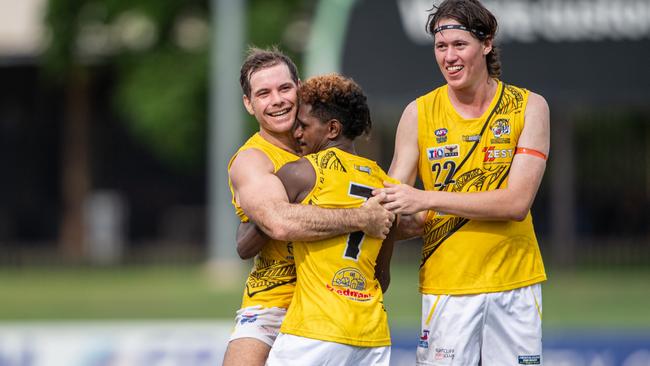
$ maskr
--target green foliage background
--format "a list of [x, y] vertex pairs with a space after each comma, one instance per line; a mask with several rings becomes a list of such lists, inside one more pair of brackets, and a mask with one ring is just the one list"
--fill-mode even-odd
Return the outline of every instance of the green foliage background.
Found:
[[[117, 114], [121, 116], [132, 135], [152, 152], [157, 157], [172, 168], [191, 171], [201, 169], [204, 165], [206, 146], [210, 52], [207, 41], [200, 49], [188, 50], [178, 46], [174, 39], [174, 28], [181, 17], [189, 15], [200, 18], [210, 25], [210, 3], [206, 0], [49, 0], [47, 9], [46, 22], [51, 38], [44, 60], [50, 79], [59, 83], [75, 82], [71, 75], [81, 69], [85, 70], [92, 79], [97, 73], [113, 72], [115, 90], [113, 104]], [[84, 58], [79, 51], [79, 39], [89, 26], [115, 26], [115, 21], [126, 13], [134, 13], [144, 17], [154, 24], [157, 36], [154, 42], [147, 49], [136, 50], [118, 47], [108, 54], [93, 58]], [[247, 43], [262, 47], [278, 45], [297, 61], [299, 55], [286, 47], [282, 37], [289, 23], [304, 15], [310, 2], [295, 0], [247, 0]], [[246, 129], [247, 134], [256, 129], [256, 124], [249, 117]]]

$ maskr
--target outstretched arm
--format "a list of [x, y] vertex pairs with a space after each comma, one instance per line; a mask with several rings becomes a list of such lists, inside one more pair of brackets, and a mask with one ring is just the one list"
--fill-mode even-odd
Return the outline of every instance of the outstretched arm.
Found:
[[267, 235], [278, 240], [290, 240], [313, 241], [360, 230], [373, 237], [384, 239], [394, 219], [394, 214], [381, 207], [381, 197], [370, 200], [360, 208], [344, 209], [326, 209], [310, 205], [290, 204], [282, 182], [273, 172], [273, 165], [260, 150], [250, 149], [239, 153], [233, 162], [229, 171], [234, 190], [236, 200], [250, 219], [256, 223]]
[[[511, 165], [508, 180], [508, 184], [506, 188], [483, 192], [462, 193], [429, 191], [422, 191], [406, 185], [394, 185], [387, 183], [386, 188], [375, 191], [386, 193], [385, 207], [397, 213], [413, 213], [425, 210], [433, 210], [472, 219], [485, 220], [514, 220], [519, 221], [525, 218], [533, 202], [540, 184], [546, 165], [545, 159], [527, 154], [516, 154]], [[549, 110], [546, 101], [539, 94], [531, 93], [525, 113], [525, 124], [518, 142], [518, 147], [533, 149], [547, 155], [549, 150], [550, 142], [550, 131]]]

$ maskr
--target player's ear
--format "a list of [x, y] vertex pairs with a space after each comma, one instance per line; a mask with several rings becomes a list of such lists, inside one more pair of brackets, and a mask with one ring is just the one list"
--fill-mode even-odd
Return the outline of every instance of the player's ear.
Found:
[[489, 54], [492, 50], [493, 46], [493, 39], [491, 38], [486, 38], [483, 42], [483, 55], [485, 56]]
[[342, 132], [342, 126], [341, 122], [336, 119], [332, 119], [327, 122], [328, 124], [328, 136], [327, 134], [328, 139], [333, 140], [337, 138]]
[[246, 109], [250, 115], [254, 115], [254, 111], [252, 105], [252, 104], [248, 96], [244, 94], [242, 98], [243, 98], [243, 103]]

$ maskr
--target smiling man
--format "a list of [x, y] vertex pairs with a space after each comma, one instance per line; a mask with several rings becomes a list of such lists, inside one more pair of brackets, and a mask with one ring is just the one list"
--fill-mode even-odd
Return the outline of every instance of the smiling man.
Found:
[[[406, 184], [389, 184], [373, 193], [386, 194], [385, 206], [396, 213], [412, 214], [422, 222], [423, 247], [420, 268], [420, 290], [422, 294], [422, 332], [417, 348], [417, 365], [494, 365], [541, 364], [541, 284], [546, 276], [531, 217], [530, 210], [544, 173], [550, 140], [549, 108], [543, 97], [527, 90], [499, 81], [501, 64], [493, 41], [497, 30], [497, 20], [478, 0], [445, 0], [429, 14], [427, 29], [434, 39], [435, 58], [446, 84], [411, 102], [404, 111], [398, 126], [394, 155], [389, 174]], [[425, 190], [412, 188], [417, 174], [421, 177]]]
[[[267, 50], [252, 48], [241, 68], [240, 78], [245, 109], [258, 120], [260, 128], [232, 157], [228, 170], [233, 198], [233, 204], [243, 224], [239, 228], [240, 234], [251, 230], [254, 238], [258, 233], [258, 226], [273, 239], [267, 242], [239, 240], [237, 250], [242, 258], [255, 257], [252, 269], [247, 279], [240, 309], [237, 313], [235, 326], [224, 357], [223, 366], [260, 366], [264, 364], [293, 296], [296, 279], [296, 273], [290, 240], [317, 240], [352, 232], [361, 231], [371, 237], [384, 239], [393, 223], [394, 215], [379, 205], [380, 198], [372, 198], [359, 208], [330, 209], [290, 203], [283, 184], [274, 173], [285, 164], [299, 158], [293, 132], [297, 110], [299, 81], [296, 67], [291, 59], [275, 48]], [[258, 225], [249, 224], [249, 219]]]

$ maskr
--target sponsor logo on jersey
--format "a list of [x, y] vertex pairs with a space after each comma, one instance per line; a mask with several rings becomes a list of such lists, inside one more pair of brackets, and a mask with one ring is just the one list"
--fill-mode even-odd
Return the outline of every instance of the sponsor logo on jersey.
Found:
[[465, 142], [475, 142], [480, 141], [481, 137], [480, 133], [476, 135], [464, 135], [462, 136], [462, 140]]
[[258, 315], [258, 314], [243, 313], [241, 317], [240, 324], [242, 325], [246, 323], [253, 323], [257, 321]]
[[458, 157], [460, 153], [460, 148], [458, 144], [451, 145], [446, 145], [437, 147], [427, 148], [427, 155], [429, 160], [438, 160], [444, 158], [454, 157]]
[[485, 147], [481, 150], [484, 152], [484, 157], [483, 162], [494, 162], [498, 159], [512, 159], [513, 155], [513, 149], [498, 149], [494, 146], [488, 146], [490, 147]]
[[367, 166], [364, 166], [354, 165], [354, 168], [359, 171], [369, 174], [371, 174], [371, 168]]
[[541, 364], [541, 359], [540, 355], [519, 355], [518, 358], [518, 364], [523, 365], [537, 365]]
[[447, 141], [447, 137], [448, 131], [446, 128], [442, 128], [435, 130], [434, 133], [435, 134], [437, 143], [443, 143]]
[[454, 359], [455, 355], [455, 350], [452, 348], [435, 348], [435, 352], [434, 357], [437, 360], [450, 359]]
[[429, 335], [430, 330], [423, 330], [418, 343], [418, 347], [423, 348], [428, 348], [429, 344], [428, 345]]
[[349, 267], [338, 270], [332, 280], [331, 285], [326, 283], [326, 288], [330, 291], [354, 301], [369, 301], [373, 296], [366, 291], [367, 286], [367, 282], [364, 276], [358, 269]]

